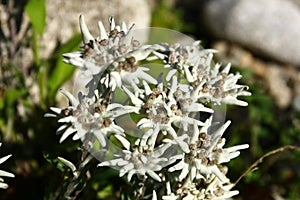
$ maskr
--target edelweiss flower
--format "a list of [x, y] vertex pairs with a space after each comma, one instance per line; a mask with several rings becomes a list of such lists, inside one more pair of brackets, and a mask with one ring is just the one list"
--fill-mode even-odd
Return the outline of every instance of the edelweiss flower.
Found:
[[61, 91], [68, 99], [71, 105], [71, 106], [65, 109], [56, 108], [52, 107], [51, 110], [56, 114], [47, 114], [46, 116], [50, 117], [63, 116], [57, 121], [60, 123], [64, 123], [57, 131], [58, 133], [63, 132], [60, 142], [64, 141], [68, 136], [76, 132], [77, 134], [73, 136], [74, 141], [75, 140], [80, 138], [84, 140], [90, 133], [97, 139], [104, 148], [107, 143], [107, 137], [111, 134], [115, 134], [124, 135], [124, 131], [122, 128], [115, 124], [114, 119], [119, 116], [133, 112], [138, 112], [138, 108], [131, 106], [125, 106], [116, 103], [110, 104], [105, 99], [91, 98], [84, 96], [80, 96], [78, 101], [73, 95], [65, 91]]
[[188, 89], [185, 85], [178, 84], [176, 77], [173, 77], [172, 85], [166, 88], [163, 88], [161, 77], [159, 77], [159, 83], [156, 88], [150, 89], [150, 87], [144, 80], [144, 90], [139, 94], [140, 98], [137, 97], [128, 90], [124, 89], [134, 105], [140, 108], [140, 114], [146, 114], [148, 118], [143, 118], [138, 121], [137, 127], [141, 129], [148, 129], [142, 137], [141, 144], [144, 145], [150, 145], [153, 149], [157, 136], [161, 131], [165, 136], [167, 133], [171, 135], [173, 139], [177, 142], [183, 151], [188, 152], [188, 146], [182, 141], [185, 136], [181, 137], [176, 132], [173, 125], [179, 128], [188, 129], [186, 127], [195, 123], [200, 126], [205, 125], [199, 120], [195, 119], [190, 116], [191, 113], [208, 112], [213, 112], [213, 110], [195, 102], [190, 97]]
[[137, 99], [130, 91], [126, 91], [131, 98], [133, 102], [137, 103], [136, 107], [137, 106], [141, 106], [145, 114], [147, 114], [147, 118], [141, 118], [137, 124], [137, 127], [141, 129], [147, 128], [148, 130], [142, 137], [142, 143], [143, 145], [147, 144], [154, 147], [156, 139], [160, 131], [165, 134], [167, 133], [171, 135], [173, 139], [177, 142], [183, 151], [188, 152], [188, 146], [181, 140], [185, 138], [184, 134], [179, 140], [180, 135], [178, 135], [173, 127], [173, 125], [179, 128], [183, 128], [183, 130], [187, 130], [188, 126], [195, 123], [199, 126], [203, 126], [205, 124], [197, 119], [191, 117], [191, 114], [203, 112], [213, 112], [213, 110], [204, 106], [204, 105], [194, 102], [198, 99], [193, 99], [190, 97], [190, 93], [187, 85], [178, 84], [176, 76], [172, 78], [172, 84], [168, 87], [164, 89], [161, 79], [157, 87], [151, 90], [149, 85], [144, 81], [144, 93], [140, 94], [141, 98], [144, 97], [142, 101], [140, 99], [136, 100]]
[[201, 186], [201, 183], [189, 183], [185, 184], [181, 187], [176, 190], [176, 194], [172, 193], [167, 194], [162, 197], [163, 200], [215, 200], [224, 200], [229, 199], [239, 193], [237, 190], [231, 191], [231, 190], [234, 185], [232, 184], [227, 184], [225, 185], [221, 183], [220, 182], [218, 178], [214, 177], [209, 183], [206, 189]]
[[237, 85], [237, 81], [241, 78], [240, 74], [233, 74], [229, 73], [230, 67], [230, 63], [220, 72], [220, 64], [213, 65], [212, 62], [213, 53], [218, 52], [210, 49], [200, 49], [199, 41], [195, 41], [192, 46], [183, 46], [179, 44], [171, 45], [161, 45], [161, 48], [153, 53], [159, 58], [165, 60], [165, 67], [172, 67], [167, 76], [167, 80], [170, 80], [173, 75], [177, 72], [184, 75], [186, 79], [195, 90], [194, 94], [196, 98], [198, 98], [200, 102], [204, 103], [211, 102], [220, 105], [221, 103], [238, 105], [243, 106], [247, 106], [246, 102], [237, 99], [238, 96], [248, 96], [252, 93], [247, 92], [248, 86]]
[[[123, 150], [121, 155], [115, 155], [116, 159], [111, 160], [102, 162], [97, 166], [105, 166], [120, 167], [120, 174], [119, 172], [120, 177], [126, 174], [129, 182], [134, 174], [136, 174], [140, 180], [145, 180], [148, 175], [155, 180], [160, 182], [161, 178], [156, 172], [162, 170], [166, 166], [171, 164], [176, 161], [177, 157], [171, 157], [164, 155], [165, 151], [172, 145], [169, 143], [165, 143], [154, 149], [146, 145], [144, 146], [140, 146], [136, 145], [130, 149], [128, 145], [124, 145], [124, 147], [127, 146], [126, 150]], [[121, 143], [125, 143], [124, 141]]]
[[[193, 73], [197, 75], [198, 74], [197, 78], [194, 83], [195, 87], [195, 94], [199, 100], [204, 102], [209, 101], [207, 102], [212, 102], [219, 105], [222, 103], [227, 104], [233, 104], [241, 106], [248, 106], [247, 102], [237, 99], [238, 96], [249, 96], [252, 94], [247, 91], [248, 87], [243, 85], [238, 85], [237, 82], [242, 76], [238, 73], [235, 74], [229, 73], [231, 65], [229, 64], [224, 68], [220, 71], [221, 64], [217, 64], [212, 68], [208, 65], [201, 65], [197, 68], [193, 69]], [[206, 76], [202, 75], [206, 71]]]
[[[60, 117], [58, 123], [63, 123], [57, 132], [62, 133], [61, 142], [74, 133], [73, 139], [82, 139], [89, 149], [94, 156], [106, 152], [105, 160], [97, 166], [109, 166], [117, 168], [121, 177], [126, 174], [129, 182], [135, 174], [139, 180], [145, 182], [148, 177], [166, 184], [166, 195], [158, 194], [153, 189], [153, 200], [157, 199], [174, 200], [226, 199], [236, 195], [238, 191], [231, 191], [233, 186], [226, 176], [227, 168], [223, 165], [239, 155], [239, 150], [249, 148], [247, 144], [224, 148], [225, 140], [222, 136], [231, 121], [222, 124], [218, 127], [213, 121], [214, 110], [206, 106], [207, 103], [216, 104], [234, 104], [246, 107], [247, 103], [236, 98], [251, 95], [247, 92], [248, 86], [236, 84], [241, 77], [239, 73], [234, 74], [230, 73], [230, 63], [222, 69], [220, 64], [213, 64], [212, 60], [215, 50], [201, 48], [199, 40], [190, 45], [173, 44], [165, 44], [142, 45], [134, 38], [133, 25], [128, 30], [125, 24], [116, 25], [114, 19], [110, 17], [110, 28], [107, 32], [102, 23], [98, 23], [100, 34], [96, 39], [91, 35], [84, 21], [83, 15], [79, 20], [84, 45], [81, 51], [64, 54], [65, 62], [78, 67], [91, 78], [86, 87], [90, 90], [86, 96], [79, 93], [78, 100], [68, 92], [62, 91], [69, 100], [70, 106], [64, 109], [51, 107], [54, 114], [45, 115]], [[126, 138], [131, 132], [115, 121], [117, 117], [133, 113], [139, 114], [131, 119], [138, 130], [135, 142]], [[148, 70], [145, 66], [153, 60], [158, 63], [164, 62], [164, 67], [170, 69], [164, 81], [162, 73], [157, 79], [148, 74]], [[127, 96], [124, 100], [125, 105], [110, 102], [113, 96], [118, 94], [116, 88], [120, 88]], [[118, 140], [117, 151], [113, 152], [117, 148], [108, 148], [108, 142], [111, 135]], [[97, 141], [101, 145], [93, 145]]]
[[185, 74], [185, 76], [189, 82], [193, 82], [193, 78], [191, 72], [190, 73], [190, 68], [195, 67], [201, 64], [207, 60], [207, 58], [208, 54], [217, 52], [216, 50], [210, 49], [201, 49], [200, 46], [200, 41], [195, 41], [191, 46], [189, 45], [182, 45], [178, 43], [172, 45], [166, 44], [161, 44], [157, 51], [153, 52], [159, 59], [163, 60], [165, 64], [165, 68], [171, 68], [168, 74], [166, 80], [170, 80], [173, 75], [177, 72], [181, 74]]
[[222, 149], [222, 148], [225, 143], [225, 139], [220, 139], [226, 129], [229, 125], [230, 121], [227, 122], [222, 126], [214, 132], [212, 134], [208, 133], [209, 128], [211, 128], [212, 116], [207, 121], [205, 126], [204, 126], [199, 130], [196, 124], [194, 126], [193, 135], [188, 139], [189, 153], [184, 153], [180, 161], [175, 165], [169, 168], [169, 172], [181, 170], [181, 174], [179, 176], [179, 182], [186, 178], [192, 183], [195, 179], [202, 179], [209, 180], [213, 174], [215, 176], [223, 183], [229, 182], [225, 175], [219, 167], [219, 164], [223, 163], [228, 162], [239, 155], [239, 150], [244, 149], [249, 147], [249, 144], [240, 145], [228, 148]]
[[[13, 177], [11, 178], [15, 177], [13, 173], [12, 175], [12, 173], [1, 170], [0, 169], [0, 188], [5, 189], [9, 188], [8, 187], [8, 186], [5, 182], [4, 184], [4, 179], [2, 178], [1, 177]], [[0, 164], [1, 164], [7, 160], [7, 159], [11, 157], [11, 155], [7, 155], [7, 156], [0, 158]], [[0, 143], [0, 147], [2, 144], [3, 143]]]
[[[154, 50], [152, 46], [147, 45], [141, 46], [138, 41], [133, 39], [133, 27], [132, 25], [128, 31], [125, 23], [123, 22], [120, 26], [115, 24], [114, 18], [110, 18], [110, 31], [107, 33], [101, 21], [98, 24], [100, 35], [98, 38], [94, 38], [90, 33], [85, 23], [83, 15], [81, 15], [79, 19], [80, 26], [84, 45], [83, 50], [76, 52], [64, 54], [65, 62], [78, 67], [87, 75], [91, 75], [98, 80], [107, 87], [110, 87], [113, 91], [117, 87], [121, 88], [121, 86], [125, 85], [133, 88], [134, 91], [138, 91], [138, 84], [140, 79], [146, 80], [151, 83], [156, 84], [156, 80], [145, 72], [149, 69], [142, 67], [138, 67], [138, 61], [143, 60]], [[95, 84], [94, 89], [99, 82], [92, 80], [91, 84]], [[104, 70], [107, 72], [103, 74]]]

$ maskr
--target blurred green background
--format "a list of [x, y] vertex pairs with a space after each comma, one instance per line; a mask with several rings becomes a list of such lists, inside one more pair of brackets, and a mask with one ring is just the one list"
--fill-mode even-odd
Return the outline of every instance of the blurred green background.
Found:
[[[60, 156], [76, 163], [80, 158], [80, 153], [77, 149], [81, 144], [77, 141], [66, 140], [62, 145], [58, 143], [60, 137], [55, 134], [58, 127], [56, 119], [45, 119], [44, 114], [49, 111], [49, 107], [57, 105], [57, 91], [73, 75], [75, 68], [62, 62], [62, 53], [78, 50], [82, 37], [78, 34], [74, 34], [73, 38], [65, 43], [57, 45], [51, 57], [45, 60], [40, 58], [37, 38], [42, 36], [45, 25], [45, 0], [14, 1], [9, 1], [0, 1], [4, 8], [9, 9], [11, 20], [15, 27], [15, 32], [21, 31], [22, 15], [26, 11], [32, 25], [29, 27], [30, 35], [18, 40], [12, 35], [8, 39], [0, 29], [1, 54], [0, 83], [0, 134], [2, 145], [0, 152], [0, 157], [10, 154], [14, 155], [0, 167], [2, 169], [14, 173], [16, 178], [5, 178], [5, 182], [10, 185], [9, 189], [0, 191], [0, 199], [60, 199], [59, 195], [67, 180], [71, 178], [71, 173], [67, 167], [62, 166], [56, 158]], [[251, 70], [233, 66], [233, 71], [239, 71], [243, 76], [240, 83], [249, 85], [252, 96], [243, 99], [249, 103], [249, 107], [228, 106], [226, 118], [232, 120], [232, 124], [224, 135], [227, 140], [227, 146], [245, 143], [250, 143], [250, 148], [242, 151], [240, 156], [229, 163], [229, 177], [233, 183], [254, 162], [269, 151], [287, 145], [300, 145], [300, 114], [291, 107], [283, 109], [277, 107], [272, 98], [268, 93], [268, 88], [263, 79], [255, 75]], [[257, 170], [247, 174], [236, 187], [241, 192], [235, 199], [274, 199], [274, 192], [279, 194], [286, 199], [300, 199], [300, 151], [284, 151], [266, 158], [259, 166]], [[214, 40], [193, 20], [195, 10], [191, 6], [188, 14], [179, 6], [174, 7], [164, 1], [156, 1], [153, 9], [151, 26], [168, 28], [184, 33], [200, 40], [205, 48], [210, 48]], [[78, 195], [78, 199], [120, 199], [120, 192], [127, 189], [122, 187], [125, 180], [118, 177], [118, 173], [114, 170], [109, 168], [95, 168], [97, 160], [92, 160], [83, 174], [86, 174], [78, 184], [85, 189]], [[22, 54], [22, 48], [29, 48], [33, 50], [34, 62], [29, 68], [24, 69], [22, 63], [26, 55]], [[3, 49], [8, 49], [6, 55]]]

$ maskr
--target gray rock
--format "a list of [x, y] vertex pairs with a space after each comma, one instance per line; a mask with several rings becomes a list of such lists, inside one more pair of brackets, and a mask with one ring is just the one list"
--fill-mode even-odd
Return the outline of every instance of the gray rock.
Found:
[[284, 63], [300, 66], [300, 11], [299, 6], [292, 1], [288, 0], [228, 0], [224, 1], [218, 0], [209, 0], [205, 5], [203, 11], [203, 17], [209, 31], [214, 35], [221, 38], [238, 43], [252, 50], [256, 53]]

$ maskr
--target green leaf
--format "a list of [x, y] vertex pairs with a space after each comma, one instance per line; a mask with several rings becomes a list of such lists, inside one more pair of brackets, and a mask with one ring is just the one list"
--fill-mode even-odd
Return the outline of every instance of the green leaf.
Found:
[[102, 190], [97, 193], [97, 198], [104, 199], [106, 199], [113, 194], [113, 189], [112, 185], [109, 185], [107, 186]]
[[45, 0], [29, 0], [25, 7], [25, 10], [33, 26], [35, 32], [36, 32], [41, 35], [42, 35], [44, 30], [46, 19], [46, 13]]
[[5, 91], [4, 96], [5, 101], [6, 99], [7, 106], [11, 106], [22, 96], [27, 92], [24, 90], [13, 89], [9, 89]]
[[41, 35], [43, 34], [46, 22], [46, 13], [45, 0], [29, 0], [26, 5], [25, 8], [25, 10], [32, 24], [33, 28], [33, 49], [35, 65], [38, 66], [40, 66], [39, 52], [38, 45], [37, 34]]

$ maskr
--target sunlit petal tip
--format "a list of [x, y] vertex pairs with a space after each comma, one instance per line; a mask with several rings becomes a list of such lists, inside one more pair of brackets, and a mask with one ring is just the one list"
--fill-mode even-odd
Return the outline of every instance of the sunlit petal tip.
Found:
[[60, 92], [65, 95], [72, 105], [73, 106], [75, 106], [76, 107], [79, 103], [77, 99], [69, 92], [63, 89], [59, 89], [59, 93]]
[[73, 117], [72, 116], [69, 116], [62, 118], [57, 121], [60, 123], [68, 123], [73, 121]]
[[224, 73], [228, 74], [230, 72], [231, 64], [232, 63], [228, 63], [224, 68], [222, 71], [222, 73]]
[[194, 42], [193, 41], [193, 46], [199, 46], [201, 42], [202, 41], [198, 40]]
[[97, 167], [110, 166], [110, 163], [108, 161], [104, 161], [104, 162], [98, 164]]
[[109, 17], [110, 29], [110, 31], [114, 30], [116, 26], [115, 23], [114, 17], [110, 16], [112, 17]]
[[123, 31], [126, 35], [128, 30], [126, 24], [126, 23], [123, 21], [121, 24], [121, 31]]
[[68, 160], [65, 159], [61, 157], [58, 157], [58, 160], [61, 161], [61, 162], [72, 170], [72, 172], [75, 172], [76, 170], [76, 168], [74, 164]]
[[61, 137], [59, 141], [59, 143], [62, 143], [67, 137], [76, 132], [76, 129], [72, 128], [73, 127], [69, 127], [69, 128], [65, 130], [65, 131]]
[[122, 86], [122, 88], [126, 94], [130, 97], [131, 100], [134, 105], [139, 106], [143, 104], [143, 101], [136, 97], [133, 93], [129, 91], [126, 87]]
[[80, 27], [82, 35], [84, 45], [85, 44], [87, 44], [94, 40], [94, 38], [90, 33], [84, 20], [84, 16], [82, 15], [80, 15], [79, 20]]
[[212, 57], [213, 55], [212, 54], [220, 52], [218, 50], [214, 49], [206, 49], [208, 50], [204, 50], [211, 54], [210, 56]]
[[100, 38], [100, 40], [108, 39], [108, 36], [104, 26], [102, 22], [103, 21], [98, 21], [98, 26]]
[[237, 151], [244, 149], [245, 149], [249, 148], [249, 144], [241, 144], [243, 145], [238, 145], [226, 148], [229, 153]]
[[58, 134], [62, 132], [64, 129], [65, 131], [67, 127], [68, 129], [68, 125], [66, 124], [64, 124], [58, 128], [56, 132]]
[[155, 180], [159, 182], [161, 182], [161, 178], [153, 171], [152, 170], [148, 170], [147, 173]]
[[55, 107], [50, 107], [50, 110], [57, 114], [60, 114], [62, 109]]
[[4, 162], [12, 156], [11, 154], [9, 155], [8, 155], [4, 157], [0, 158], [0, 164]]
[[72, 52], [70, 53], [65, 53], [61, 55], [65, 58], [70, 58], [79, 57], [81, 54], [81, 52]]
[[3, 189], [7, 189], [8, 188], [8, 184], [1, 182], [0, 183], [0, 188]]
[[54, 118], [58, 116], [55, 114], [47, 113], [43, 115], [45, 116], [43, 117], [48, 117], [46, 118], [50, 117], [48, 118], [53, 117], [54, 117]]
[[1, 170], [0, 171], [0, 176], [8, 177], [13, 178], [16, 176], [12, 173]]
[[122, 144], [125, 149], [129, 150], [130, 148], [130, 143], [127, 139], [120, 135], [115, 135], [115, 136]]
[[157, 195], [155, 190], [153, 190], [152, 196], [152, 200], [157, 200]]

